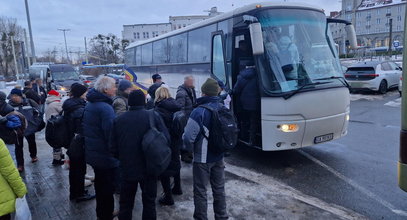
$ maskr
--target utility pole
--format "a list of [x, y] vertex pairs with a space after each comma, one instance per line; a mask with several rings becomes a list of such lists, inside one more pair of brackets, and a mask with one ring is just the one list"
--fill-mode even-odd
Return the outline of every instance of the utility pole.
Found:
[[67, 60], [69, 63], [69, 57], [68, 53], [69, 53], [68, 51], [66, 37], [66, 32], [71, 30], [69, 29], [58, 29], [58, 30], [63, 32], [64, 36], [65, 45], [66, 55]]
[[14, 37], [12, 36], [10, 36], [11, 40], [10, 38], [11, 42], [12, 50], [14, 60], [15, 70], [17, 81], [19, 80], [18, 69], [17, 61], [15, 51], [14, 41]]
[[84, 37], [85, 47], [85, 52], [86, 64], [88, 64], [88, 57], [87, 42], [86, 37]]
[[25, 0], [26, 13], [27, 17], [28, 26], [30, 38], [31, 49], [32, 61], [34, 64], [36, 61], [36, 57], [34, 44], [32, 32], [31, 25], [30, 16], [29, 11], [28, 0]]
[[26, 50], [27, 51], [26, 54], [27, 62], [29, 68], [31, 65], [29, 56], [29, 52], [28, 47], [29, 43], [27, 37], [26, 30], [24, 29], [25, 44]]
[[[407, 192], [407, 70], [407, 62], [403, 62], [403, 69], [402, 76], [403, 84], [402, 91], [401, 114], [401, 121], [400, 142], [400, 146], [398, 166], [398, 181], [399, 187], [403, 190]], [[403, 54], [403, 59], [407, 61], [407, 47], [405, 47], [407, 41], [407, 37], [404, 33]], [[407, 29], [407, 17], [405, 14], [404, 22], [405, 20], [404, 27], [405, 32]], [[405, 5], [406, 9], [407, 9], [407, 4]]]
[[392, 43], [393, 45], [392, 36], [392, 32], [393, 24], [392, 26], [393, 20], [391, 17], [389, 20], [389, 42], [388, 49], [390, 56], [391, 59], [392, 55]]

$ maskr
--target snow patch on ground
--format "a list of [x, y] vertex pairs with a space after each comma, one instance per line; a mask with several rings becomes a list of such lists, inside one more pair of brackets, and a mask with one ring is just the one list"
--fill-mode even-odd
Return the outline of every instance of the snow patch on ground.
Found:
[[401, 106], [401, 98], [401, 97], [394, 100], [388, 102], [384, 104], [386, 106], [395, 107], [397, 108]]

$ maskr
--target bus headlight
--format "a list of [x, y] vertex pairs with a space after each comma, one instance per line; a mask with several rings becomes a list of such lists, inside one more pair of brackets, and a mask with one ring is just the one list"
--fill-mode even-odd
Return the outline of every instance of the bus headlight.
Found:
[[350, 115], [348, 114], [346, 114], [346, 121], [349, 121], [350, 119]]
[[294, 132], [298, 131], [299, 127], [297, 124], [280, 124], [282, 125], [277, 125], [277, 129], [278, 129], [283, 132]]

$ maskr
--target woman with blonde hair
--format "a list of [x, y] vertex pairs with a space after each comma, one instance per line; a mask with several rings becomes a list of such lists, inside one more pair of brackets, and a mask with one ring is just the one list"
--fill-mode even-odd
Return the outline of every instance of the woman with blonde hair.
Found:
[[[166, 170], [161, 176], [160, 178], [164, 193], [162, 197], [158, 200], [161, 205], [173, 205], [174, 201], [172, 196], [173, 192], [178, 195], [182, 194], [181, 186], [180, 181], [180, 173], [181, 165], [179, 155], [179, 150], [177, 142], [176, 134], [174, 134], [173, 123], [173, 117], [174, 113], [181, 110], [181, 107], [176, 100], [171, 97], [169, 90], [165, 87], [161, 87], [156, 90], [155, 95], [155, 111], [159, 113], [163, 120], [171, 136], [171, 146], [172, 156], [170, 164]], [[171, 177], [174, 177], [174, 189], [171, 189]]]

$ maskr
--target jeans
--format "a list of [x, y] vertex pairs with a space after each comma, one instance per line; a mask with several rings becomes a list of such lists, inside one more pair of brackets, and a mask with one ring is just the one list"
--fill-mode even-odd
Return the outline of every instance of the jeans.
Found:
[[[17, 166], [24, 166], [24, 154], [23, 150], [24, 144], [24, 137], [19, 137], [17, 138], [17, 142], [15, 145], [15, 153], [17, 164]], [[31, 158], [35, 158], [37, 155], [37, 149], [35, 137], [35, 134], [31, 134], [31, 135], [25, 137], [28, 143], [29, 147], [30, 156]]]
[[136, 193], [139, 183], [142, 191], [142, 201], [143, 205], [142, 218], [144, 220], [156, 220], [156, 211], [155, 202], [157, 194], [157, 182], [156, 178], [151, 177], [147, 177], [140, 181], [122, 180], [120, 198], [120, 207], [119, 220], [132, 220], [132, 215]]
[[198, 163], [194, 162], [193, 167], [193, 182], [194, 202], [195, 208], [194, 215], [194, 219], [201, 220], [207, 220], [207, 208], [208, 204], [207, 199], [207, 188], [208, 183], [210, 183], [212, 190], [214, 200], [213, 207], [215, 215], [215, 219], [228, 219], [228, 216], [226, 210], [225, 181], [224, 166], [224, 161], [220, 159], [220, 161], [212, 163]]
[[96, 211], [97, 217], [101, 220], [110, 220], [113, 218], [114, 202], [113, 191], [114, 193], [114, 186], [115, 168], [107, 169], [98, 169], [93, 167], [95, 175], [95, 180], [94, 184], [96, 196]]

